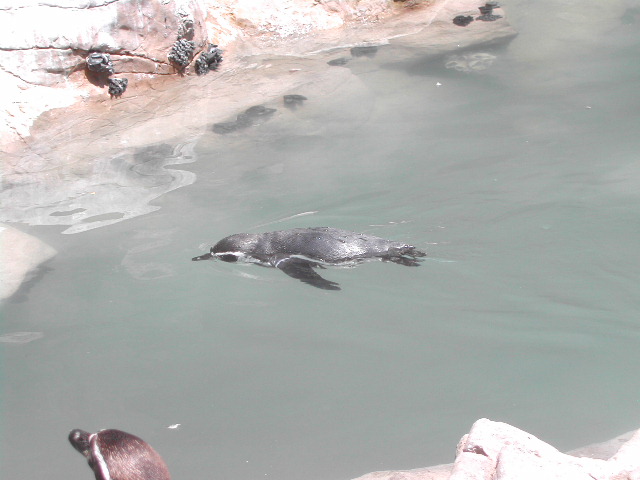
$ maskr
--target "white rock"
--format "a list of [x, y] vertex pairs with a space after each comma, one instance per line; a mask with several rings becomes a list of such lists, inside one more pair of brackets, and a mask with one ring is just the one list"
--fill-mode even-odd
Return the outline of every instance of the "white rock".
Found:
[[34, 237], [7, 225], [0, 223], [0, 243], [2, 250], [2, 262], [0, 262], [0, 300], [8, 298], [16, 292], [29, 273], [34, 270], [42, 263], [55, 256], [57, 252], [53, 248]]
[[461, 442], [460, 450], [455, 462], [450, 480], [467, 480], [472, 479], [495, 480], [594, 480], [620, 480], [630, 478], [640, 471], [640, 433], [636, 433], [611, 459], [606, 460], [578, 457], [562, 453], [534, 436], [507, 424], [486, 419], [481, 419], [474, 423], [470, 432]]
[[480, 419], [473, 425], [469, 434], [464, 435], [458, 445], [455, 463], [411, 470], [372, 472], [355, 480], [570, 480], [640, 480], [640, 430], [626, 433], [606, 442], [590, 445], [565, 454], [530, 434], [505, 423], [491, 421], [487, 419]]

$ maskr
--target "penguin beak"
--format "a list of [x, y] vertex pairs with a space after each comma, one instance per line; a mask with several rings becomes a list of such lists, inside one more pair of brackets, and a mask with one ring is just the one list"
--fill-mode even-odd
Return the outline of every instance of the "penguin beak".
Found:
[[206, 254], [205, 254], [195, 257], [192, 258], [192, 261], [209, 260], [207, 259], [215, 258], [215, 256], [213, 254], [213, 247], [211, 247], [210, 252]]

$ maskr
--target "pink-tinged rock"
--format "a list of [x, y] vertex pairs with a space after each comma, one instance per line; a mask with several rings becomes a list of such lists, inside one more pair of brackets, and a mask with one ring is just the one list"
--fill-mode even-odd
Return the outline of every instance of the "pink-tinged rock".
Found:
[[572, 456], [560, 452], [553, 447], [530, 434], [504, 423], [481, 419], [474, 423], [470, 432], [463, 441], [456, 459], [450, 480], [467, 480], [472, 479], [495, 480], [594, 480], [620, 480], [633, 478], [640, 470], [640, 433], [636, 433], [614, 456], [607, 460]]
[[365, 475], [355, 480], [640, 480], [640, 430], [626, 433], [606, 442], [590, 445], [564, 454], [532, 435], [505, 423], [491, 421], [487, 419], [480, 419], [473, 425], [469, 434], [464, 435], [458, 445], [455, 464], [451, 464], [411, 470], [374, 472]]
[[451, 472], [452, 464], [444, 464], [431, 467], [397, 471], [385, 471], [373, 472], [360, 477], [354, 480], [447, 480], [449, 477]]

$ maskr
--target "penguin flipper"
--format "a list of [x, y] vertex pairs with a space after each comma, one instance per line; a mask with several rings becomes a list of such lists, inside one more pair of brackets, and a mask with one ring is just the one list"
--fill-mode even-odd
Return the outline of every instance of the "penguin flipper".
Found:
[[287, 275], [291, 277], [318, 288], [326, 290], [341, 290], [337, 283], [327, 280], [322, 277], [313, 269], [314, 263], [303, 259], [292, 257], [283, 257], [281, 258], [277, 257], [272, 258], [270, 263], [275, 267], [282, 271]]

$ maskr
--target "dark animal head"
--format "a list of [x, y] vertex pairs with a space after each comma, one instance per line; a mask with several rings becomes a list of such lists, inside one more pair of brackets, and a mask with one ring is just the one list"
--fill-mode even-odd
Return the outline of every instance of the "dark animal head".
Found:
[[192, 258], [193, 261], [203, 260], [212, 258], [221, 260], [227, 262], [236, 262], [240, 258], [244, 256], [250, 255], [253, 251], [258, 241], [258, 235], [254, 234], [240, 233], [242, 234], [236, 234], [226, 237], [218, 242], [211, 248], [209, 253], [196, 257]]
[[122, 431], [111, 429], [92, 434], [79, 429], [74, 429], [70, 433], [68, 438], [73, 447], [86, 457], [91, 468], [94, 472], [96, 480], [170, 480], [170, 475], [167, 467], [160, 455], [148, 444], [141, 439], [135, 436]]

